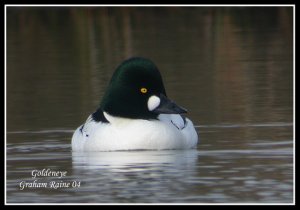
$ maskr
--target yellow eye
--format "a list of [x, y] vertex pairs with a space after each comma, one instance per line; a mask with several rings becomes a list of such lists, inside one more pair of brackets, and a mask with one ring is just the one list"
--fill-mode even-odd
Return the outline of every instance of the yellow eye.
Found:
[[144, 87], [140, 89], [140, 92], [144, 94], [147, 93], [147, 88], [144, 88]]

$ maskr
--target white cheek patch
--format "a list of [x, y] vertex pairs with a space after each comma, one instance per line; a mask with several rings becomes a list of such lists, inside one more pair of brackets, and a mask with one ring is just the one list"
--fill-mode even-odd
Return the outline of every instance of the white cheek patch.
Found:
[[149, 112], [150, 111], [152, 111], [160, 105], [160, 98], [154, 95], [150, 97], [149, 98], [147, 104]]

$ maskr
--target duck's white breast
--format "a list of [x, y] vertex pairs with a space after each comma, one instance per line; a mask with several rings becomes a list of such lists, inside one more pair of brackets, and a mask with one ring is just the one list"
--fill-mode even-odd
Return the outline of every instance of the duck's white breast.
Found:
[[163, 115], [159, 116], [159, 120], [126, 119], [126, 118], [113, 117], [105, 113], [105, 116], [110, 123], [95, 122], [89, 117], [83, 128], [80, 126], [75, 132], [72, 139], [72, 147], [73, 151], [103, 151], [126, 150], [135, 150], [142, 149], [151, 150], [174, 149], [187, 149], [195, 147], [198, 141], [198, 136], [195, 130], [192, 122], [188, 119], [184, 122], [180, 115]]

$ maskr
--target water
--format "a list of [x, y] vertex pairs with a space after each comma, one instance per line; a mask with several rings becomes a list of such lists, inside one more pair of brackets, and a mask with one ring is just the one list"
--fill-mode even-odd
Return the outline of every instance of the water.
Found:
[[[8, 7], [7, 11], [6, 128], [6, 203], [293, 203], [293, 77], [292, 8], [275, 7], [271, 8], [212, 8], [208, 7], [184, 8], [30, 8]], [[116, 66], [124, 59], [135, 55], [148, 57], [156, 63], [162, 73], [168, 96], [182, 106], [188, 109], [188, 117], [193, 120], [200, 138], [198, 148], [191, 150], [133, 151], [79, 153], [71, 151], [70, 141], [74, 130], [97, 108], [109, 80]], [[32, 171], [42, 169], [58, 172], [65, 172], [65, 176], [61, 178], [54, 176], [32, 178]], [[47, 187], [21, 187], [22, 183], [35, 183], [46, 183]], [[55, 188], [51, 183], [67, 185]]]

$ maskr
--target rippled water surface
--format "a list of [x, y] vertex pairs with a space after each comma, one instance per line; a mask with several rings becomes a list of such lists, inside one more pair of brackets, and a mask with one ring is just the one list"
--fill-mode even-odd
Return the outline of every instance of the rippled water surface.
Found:
[[[206, 7], [182, 8], [175, 7], [153, 8], [105, 8], [101, 7], [87, 8], [35, 8], [7, 7], [6, 100], [6, 203], [293, 203], [293, 155], [294, 149], [293, 126], [293, 12], [291, 7], [229, 8]], [[188, 110], [187, 116], [193, 121], [200, 138], [197, 148], [192, 150], [137, 151], [98, 152], [86, 153], [72, 152], [70, 144], [73, 131], [97, 108], [109, 79], [118, 63], [131, 56], [143, 56], [152, 59], [161, 70], [168, 96]], [[56, 176], [54, 172], [65, 173], [62, 177]], [[44, 176], [47, 170], [53, 173], [49, 176]], [[36, 171], [38, 176], [31, 177]]]

